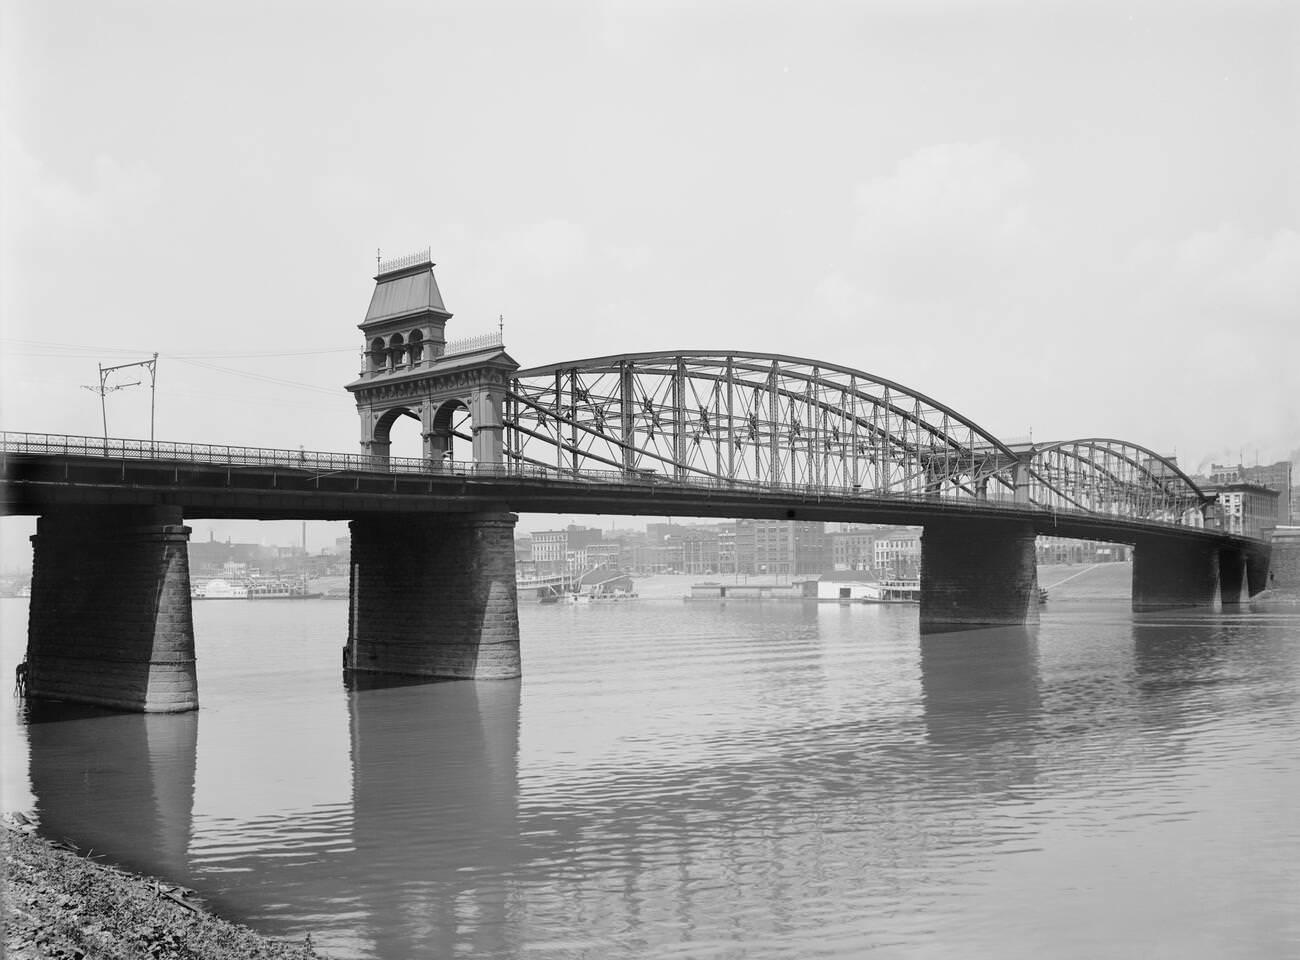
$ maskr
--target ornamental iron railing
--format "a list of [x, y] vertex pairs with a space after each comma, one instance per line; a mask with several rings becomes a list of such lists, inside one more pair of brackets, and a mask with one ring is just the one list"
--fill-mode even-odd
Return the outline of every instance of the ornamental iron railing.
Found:
[[[969, 513], [1089, 519], [1112, 518], [1145, 527], [1201, 525], [1186, 515], [1151, 516], [1104, 514], [1076, 503], [1061, 507], [1041, 502], [1017, 502], [1011, 499], [942, 498], [922, 490], [874, 490], [859, 486], [723, 478], [695, 472], [673, 478], [649, 469], [574, 469], [513, 460], [495, 463], [391, 457], [276, 448], [31, 433], [4, 432], [0, 434], [0, 459], [26, 455], [56, 456], [118, 463], [143, 462], [161, 466], [187, 464], [231, 468], [266, 468], [303, 474], [309, 479], [343, 473], [434, 478], [455, 478], [470, 481], [536, 481], [606, 487], [621, 487], [647, 494], [680, 492], [761, 498], [779, 496], [793, 502], [892, 507], [912, 505]], [[4, 464], [6, 477], [11, 475], [10, 464]]]

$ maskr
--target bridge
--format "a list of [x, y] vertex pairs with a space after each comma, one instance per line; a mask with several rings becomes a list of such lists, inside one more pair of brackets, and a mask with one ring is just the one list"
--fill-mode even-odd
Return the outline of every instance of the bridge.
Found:
[[[345, 670], [433, 678], [508, 678], [520, 675], [513, 541], [515, 511], [851, 521], [923, 525], [920, 619], [922, 632], [1031, 621], [1038, 615], [1034, 538], [1044, 534], [1133, 544], [1133, 609], [1239, 602], [1263, 589], [1268, 567], [1268, 544], [1220, 530], [1213, 503], [1173, 460], [1135, 442], [1101, 437], [1041, 443], [1006, 443], [951, 407], [904, 385], [839, 363], [740, 351], [663, 351], [613, 355], [521, 369], [499, 335], [448, 343], [446, 310], [427, 253], [381, 265], [362, 330], [364, 368], [348, 386], [359, 412], [361, 451], [351, 454], [23, 433], [0, 434], [3, 512], [38, 516], [27, 661], [28, 693], [145, 711], [194, 709], [198, 703], [184, 518], [349, 519], [353, 553]], [[405, 417], [420, 423], [422, 457], [392, 457], [391, 428]]]

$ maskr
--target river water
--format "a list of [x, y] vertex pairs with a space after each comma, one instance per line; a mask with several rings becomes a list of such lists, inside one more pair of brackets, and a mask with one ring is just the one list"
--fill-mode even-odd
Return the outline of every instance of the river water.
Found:
[[[312, 936], [317, 947], [344, 958], [804, 958], [1277, 957], [1300, 955], [1300, 615], [1273, 612], [1130, 614], [1126, 602], [1050, 602], [1039, 626], [918, 637], [916, 608], [772, 601], [722, 603], [671, 598], [605, 606], [525, 606], [520, 610], [525, 679], [348, 690], [340, 679], [347, 604], [335, 600], [196, 603], [201, 710], [193, 715], [150, 716], [3, 707], [3, 808], [31, 814], [47, 835], [68, 838], [106, 858], [195, 888], [216, 911], [279, 937]], [[27, 601], [2, 601], [5, 676], [22, 655]]]

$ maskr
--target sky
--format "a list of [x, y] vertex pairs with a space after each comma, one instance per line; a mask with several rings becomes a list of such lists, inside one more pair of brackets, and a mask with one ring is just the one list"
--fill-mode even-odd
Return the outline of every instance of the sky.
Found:
[[[148, 437], [151, 396], [143, 367], [114, 373], [101, 411], [98, 367], [158, 358], [154, 431], [158, 439], [334, 451], [357, 449], [357, 413], [343, 385], [356, 377], [377, 249], [387, 258], [431, 246], [453, 340], [503, 329], [508, 352], [523, 365], [650, 349], [769, 351], [842, 363], [914, 387], [1004, 438], [1119, 437], [1177, 456], [1183, 468], [1300, 457], [1300, 6], [1289, 2], [1003, 2], [996, 0], [813, 2], [163, 2], [159, 0], [1, 0], [0, 10], [0, 428], [100, 436]], [[393, 453], [419, 444], [414, 424]]]

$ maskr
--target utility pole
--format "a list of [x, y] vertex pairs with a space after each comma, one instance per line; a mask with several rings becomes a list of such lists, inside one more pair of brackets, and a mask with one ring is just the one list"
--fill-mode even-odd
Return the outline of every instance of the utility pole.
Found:
[[107, 382], [109, 375], [116, 371], [134, 367], [147, 367], [151, 376], [150, 445], [154, 444], [156, 407], [156, 376], [158, 353], [154, 352], [152, 359], [107, 367], [98, 363], [98, 386], [83, 386], [83, 388], [99, 394], [101, 402], [101, 419], [106, 452], [108, 437], [106, 411], [106, 394], [132, 386], [140, 385], [141, 381], [137, 381], [109, 386]]

